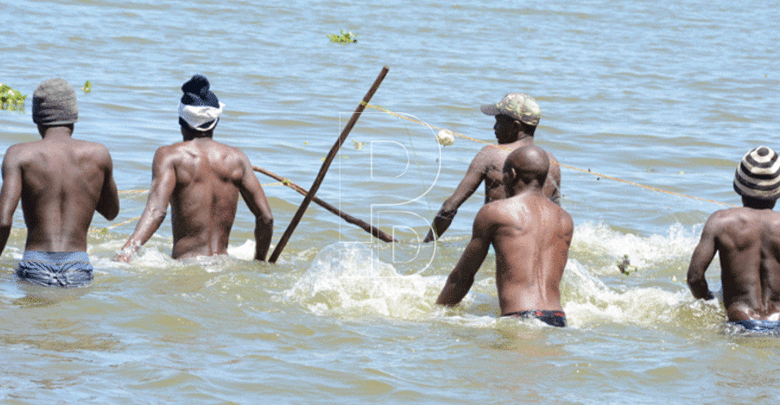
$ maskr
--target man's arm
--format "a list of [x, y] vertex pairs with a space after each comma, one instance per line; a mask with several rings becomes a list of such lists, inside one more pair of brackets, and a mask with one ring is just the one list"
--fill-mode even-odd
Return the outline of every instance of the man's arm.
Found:
[[270, 245], [273, 232], [273, 216], [262, 188], [253, 171], [251, 163], [243, 152], [242, 163], [244, 167], [244, 174], [239, 185], [239, 189], [242, 197], [250, 210], [256, 218], [254, 234], [256, 243], [255, 255], [254, 260], [265, 261]]
[[114, 178], [113, 177], [113, 162], [107, 148], [103, 147], [101, 153], [105, 155], [102, 158], [103, 164], [104, 178], [101, 194], [96, 207], [96, 210], [109, 221], [115, 219], [118, 214], [120, 209], [118, 193]]
[[486, 174], [485, 167], [482, 156], [483, 150], [474, 159], [471, 163], [466, 174], [452, 195], [443, 204], [433, 221], [431, 229], [424, 240], [425, 244], [441, 236], [449, 227], [457, 213], [458, 208], [478, 189]]
[[0, 192], [0, 253], [1, 255], [7, 243], [10, 233], [13, 221], [13, 216], [20, 199], [22, 191], [22, 180], [20, 164], [17, 160], [18, 153], [14, 151], [12, 146], [7, 152], [3, 160], [2, 167], [2, 175], [3, 181], [2, 188]]
[[712, 215], [705, 225], [699, 243], [693, 253], [687, 274], [687, 283], [693, 295], [697, 299], [713, 299], [714, 297], [709, 288], [705, 277], [705, 273], [717, 250], [715, 242], [715, 237], [717, 232]]
[[483, 207], [476, 216], [474, 223], [472, 233], [472, 238], [463, 253], [457, 264], [448, 277], [446, 282], [437, 300], [437, 304], [451, 307], [457, 305], [468, 292], [473, 284], [475, 275], [486, 257], [492, 240], [493, 234], [491, 222], [489, 216], [486, 212], [489, 207]]
[[176, 184], [176, 175], [171, 152], [164, 147], [157, 150], [154, 157], [152, 168], [152, 180], [149, 197], [144, 211], [133, 233], [114, 260], [125, 262], [129, 262], [132, 254], [148, 241], [161, 224], [165, 218], [172, 194]]
[[561, 199], [562, 195], [561, 190], [561, 171], [559, 163], [555, 157], [548, 153], [548, 155], [550, 158], [550, 165], [548, 173], [548, 180], [550, 183], [552, 188], [549, 198], [550, 200], [560, 206], [561, 204]]

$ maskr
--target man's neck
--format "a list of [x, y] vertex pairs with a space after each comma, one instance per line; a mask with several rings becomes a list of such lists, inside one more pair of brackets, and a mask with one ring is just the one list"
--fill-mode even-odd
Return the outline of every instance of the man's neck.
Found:
[[199, 139], [213, 139], [213, 130], [205, 132], [201, 132], [190, 130], [182, 130], [183, 141], [189, 141]]
[[53, 140], [60, 139], [71, 138], [73, 131], [73, 125], [68, 125], [66, 126], [53, 126], [49, 127], [39, 126], [39, 133], [43, 139]]
[[533, 141], [533, 136], [520, 132], [516, 137], [503, 140], [499, 139], [498, 140], [498, 144], [500, 145], [504, 145], [514, 143], [519, 141], [528, 140]]
[[758, 209], [768, 209], [770, 210], [774, 208], [776, 200], [772, 200], [768, 201], [755, 199], [747, 197], [742, 197], [743, 206], [747, 208]]

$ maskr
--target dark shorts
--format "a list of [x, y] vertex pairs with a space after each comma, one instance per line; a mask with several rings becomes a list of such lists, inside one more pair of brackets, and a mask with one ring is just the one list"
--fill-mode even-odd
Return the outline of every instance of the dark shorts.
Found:
[[738, 321], [731, 321], [732, 324], [737, 325], [741, 327], [746, 331], [763, 333], [780, 334], [780, 321], [758, 320], [742, 320]]
[[51, 252], [25, 251], [16, 272], [19, 277], [31, 283], [43, 286], [78, 287], [87, 285], [93, 278], [93, 268], [86, 252]]
[[502, 315], [504, 317], [535, 318], [552, 326], [561, 327], [566, 327], [566, 317], [564, 312], [555, 310], [530, 310], [528, 311], [523, 311], [513, 312]]

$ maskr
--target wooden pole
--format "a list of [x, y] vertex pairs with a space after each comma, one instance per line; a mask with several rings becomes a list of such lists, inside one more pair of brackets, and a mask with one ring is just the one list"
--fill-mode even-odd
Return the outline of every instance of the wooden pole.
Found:
[[[378, 228], [348, 214], [315, 196], [313, 196], [312, 201], [334, 214], [342, 218], [347, 222], [357, 226], [376, 237], [385, 242], [396, 242], [398, 241]], [[281, 182], [288, 187], [305, 196], [308, 194], [308, 191], [293, 182], [265, 169], [253, 165], [253, 170], [266, 175]]]
[[275, 263], [301, 219], [325, 177], [330, 165], [350, 132], [356, 123], [360, 115], [371, 98], [378, 88], [389, 70], [387, 66], [384, 66], [373, 84], [355, 111], [334, 145], [327, 156], [313, 184], [297, 211], [288, 227], [277, 244], [269, 260], [270, 263]]

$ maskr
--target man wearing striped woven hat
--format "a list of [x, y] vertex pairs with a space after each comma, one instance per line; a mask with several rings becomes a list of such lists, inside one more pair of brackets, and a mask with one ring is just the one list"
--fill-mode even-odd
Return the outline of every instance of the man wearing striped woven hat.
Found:
[[723, 300], [728, 321], [751, 331], [780, 333], [780, 213], [772, 211], [780, 194], [780, 160], [776, 151], [760, 145], [746, 154], [737, 168], [733, 184], [736, 192], [742, 196], [743, 207], [721, 210], [712, 214], [705, 224], [700, 241], [693, 253], [687, 275], [687, 282], [694, 297], [698, 299], [714, 299], [703, 275], [717, 252], [720, 258]]
[[183, 142], [161, 147], [156, 151], [152, 165], [152, 183], [147, 204], [134, 232], [116, 257], [118, 261], [129, 262], [132, 254], [152, 236], [164, 220], [169, 203], [172, 211], [173, 249], [171, 254], [174, 259], [227, 254], [229, 236], [236, 214], [239, 194], [256, 218], [254, 234], [256, 241], [254, 260], [264, 261], [272, 238], [273, 218], [266, 197], [247, 157], [240, 149], [216, 142], [212, 138], [224, 105], [211, 90], [207, 78], [201, 75], [195, 75], [181, 87], [183, 94], [179, 107], [179, 121]]

